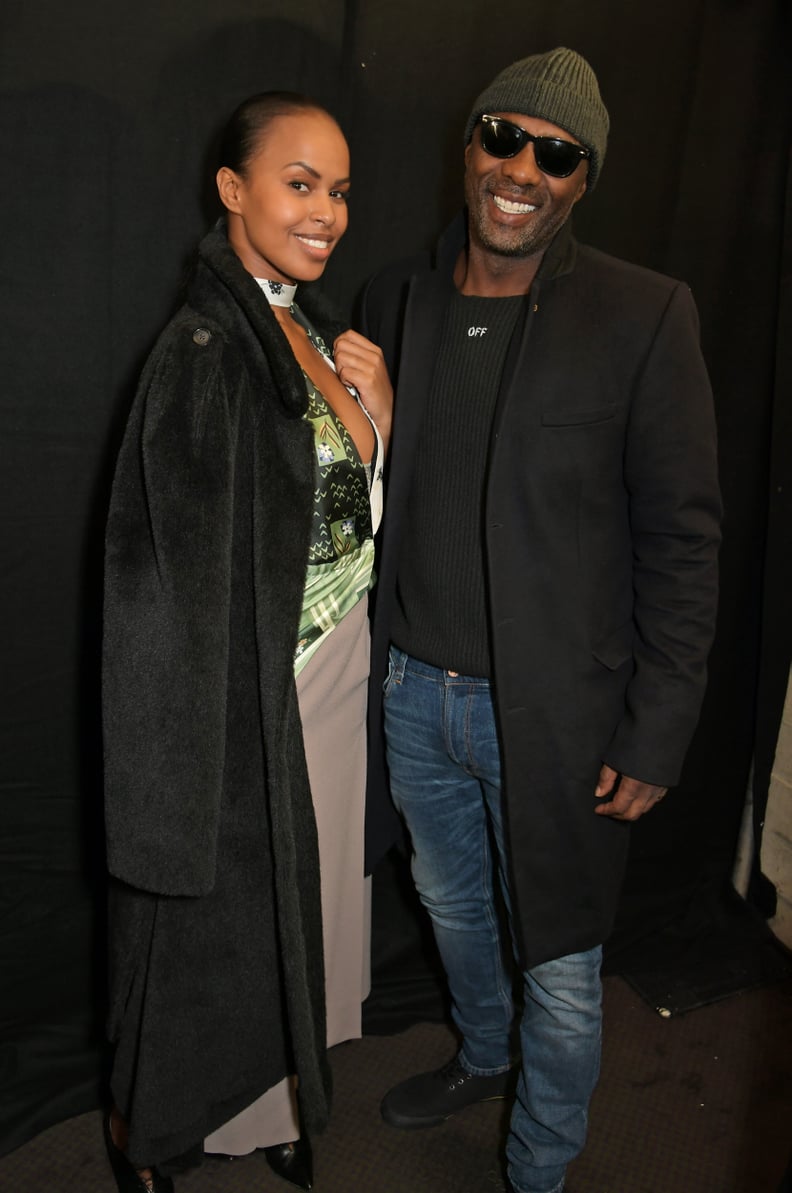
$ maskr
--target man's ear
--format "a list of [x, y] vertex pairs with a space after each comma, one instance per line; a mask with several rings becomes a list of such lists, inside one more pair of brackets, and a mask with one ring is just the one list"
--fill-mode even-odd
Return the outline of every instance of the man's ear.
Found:
[[240, 206], [240, 197], [241, 179], [234, 171], [224, 166], [217, 171], [216, 182], [219, 196], [224, 206], [231, 212], [239, 212]]

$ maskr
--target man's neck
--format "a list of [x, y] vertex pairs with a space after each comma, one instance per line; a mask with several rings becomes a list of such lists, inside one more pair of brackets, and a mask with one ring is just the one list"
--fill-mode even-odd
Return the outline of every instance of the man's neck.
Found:
[[544, 252], [527, 257], [512, 257], [498, 255], [470, 244], [460, 253], [454, 272], [454, 284], [462, 294], [486, 297], [504, 297], [527, 294], [541, 263]]

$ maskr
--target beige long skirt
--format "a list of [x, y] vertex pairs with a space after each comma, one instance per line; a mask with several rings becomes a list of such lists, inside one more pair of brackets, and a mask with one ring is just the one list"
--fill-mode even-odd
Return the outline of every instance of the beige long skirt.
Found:
[[[366, 759], [366, 711], [369, 662], [369, 628], [366, 597], [349, 612], [296, 678], [309, 778], [318, 830], [325, 962], [328, 1046], [361, 1036], [361, 1005], [370, 990], [370, 880], [363, 875]], [[259, 1148], [300, 1138], [295, 1080], [289, 1076], [204, 1140], [205, 1152], [243, 1155]]]

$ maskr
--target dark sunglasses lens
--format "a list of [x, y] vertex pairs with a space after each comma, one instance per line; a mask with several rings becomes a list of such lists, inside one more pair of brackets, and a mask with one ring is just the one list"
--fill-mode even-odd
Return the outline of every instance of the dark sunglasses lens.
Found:
[[569, 176], [582, 159], [576, 147], [569, 142], [544, 137], [538, 139], [534, 144], [536, 163], [541, 170], [551, 176], [562, 178]]
[[515, 126], [499, 120], [481, 122], [481, 133], [482, 145], [486, 152], [493, 156], [507, 158], [516, 155], [525, 142], [522, 130]]

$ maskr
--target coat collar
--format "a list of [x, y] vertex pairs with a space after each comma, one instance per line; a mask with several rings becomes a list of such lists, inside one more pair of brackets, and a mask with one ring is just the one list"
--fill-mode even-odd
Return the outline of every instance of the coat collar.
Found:
[[[247, 271], [229, 244], [225, 219], [221, 218], [199, 244], [196, 270], [188, 291], [189, 300], [196, 310], [214, 317], [220, 326], [236, 339], [241, 335], [243, 351], [256, 354], [263, 352], [272, 373], [278, 397], [289, 417], [302, 417], [307, 407], [307, 393], [302, 371], [257, 282]], [[307, 284], [299, 288], [297, 298], [300, 307], [330, 345], [345, 327], [337, 318], [313, 285]]]

